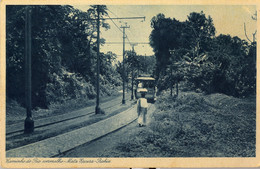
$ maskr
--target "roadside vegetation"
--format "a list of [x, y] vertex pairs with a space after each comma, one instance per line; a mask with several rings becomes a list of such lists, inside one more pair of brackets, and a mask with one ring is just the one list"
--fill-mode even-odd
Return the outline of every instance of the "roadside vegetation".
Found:
[[[150, 44], [155, 52], [156, 62], [154, 75], [157, 80], [157, 85], [160, 95], [157, 100], [156, 104], [157, 110], [150, 115], [150, 123], [141, 131], [129, 137], [128, 141], [123, 142], [114, 148], [113, 153], [105, 154], [112, 157], [255, 157], [256, 131], [256, 41], [254, 40], [249, 42], [240, 38], [222, 34], [215, 36], [216, 32], [213, 20], [210, 16], [206, 16], [203, 12], [198, 13], [194, 12], [190, 13], [185, 21], [179, 21], [175, 18], [166, 17], [163, 13], [157, 15], [152, 18], [151, 23], [152, 31], [150, 35]], [[171, 96], [170, 89], [174, 89]]]
[[154, 112], [150, 112], [150, 123], [139, 132], [128, 137], [129, 139], [119, 144], [108, 154], [102, 154], [102, 156], [117, 157], [255, 157], [255, 153], [256, 135], [255, 131], [256, 107], [255, 97], [250, 97], [246, 99], [237, 98], [223, 94], [213, 94], [207, 95], [202, 93], [188, 92], [183, 92], [176, 98], [171, 96], [168, 90], [161, 95], [156, 103], [157, 110]]
[[150, 35], [150, 43], [155, 53], [156, 59], [156, 70], [154, 74], [157, 80], [157, 85], [159, 90], [163, 90], [170, 89], [174, 85], [178, 86], [178, 83], [185, 82], [188, 86], [190, 90], [196, 91], [200, 91], [208, 93], [222, 93], [230, 96], [241, 97], [249, 96], [256, 93], [256, 41], [249, 42], [236, 36], [234, 37], [224, 34], [216, 35], [216, 31], [213, 19], [202, 11], [199, 13], [193, 12], [188, 15], [186, 21], [180, 21], [175, 18], [167, 17], [162, 13], [152, 18], [151, 23], [152, 31]]
[[[71, 111], [93, 104], [96, 96], [96, 74], [97, 52], [97, 30], [96, 26], [97, 8], [96, 4], [92, 6], [86, 11], [82, 11], [68, 5], [34, 5], [30, 6], [32, 15], [32, 94], [32, 99], [33, 117], [47, 116], [51, 114], [57, 114]], [[18, 120], [24, 120], [25, 116], [25, 80], [24, 55], [25, 45], [24, 41], [25, 33], [25, 12], [26, 6], [8, 5], [6, 10], [7, 14], [6, 23], [6, 43], [7, 47], [6, 54], [6, 72], [7, 122]], [[100, 54], [100, 90], [101, 102], [105, 96], [114, 98], [122, 88], [122, 62], [117, 61], [117, 56], [114, 52], [101, 53]], [[153, 70], [155, 62], [155, 57], [145, 57], [141, 55], [135, 56], [130, 51], [126, 51], [129, 59], [126, 60], [126, 73], [128, 77], [132, 76], [132, 70], [135, 69], [134, 76], [137, 77], [137, 68], [140, 73], [146, 70]], [[105, 5], [100, 5], [100, 11], [101, 17], [104, 16], [108, 17], [107, 8]], [[106, 30], [110, 29], [109, 24], [102, 20], [100, 25]], [[129, 87], [131, 83], [131, 79], [125, 78]], [[102, 46], [106, 40], [101, 38], [100, 42]]]
[[[32, 102], [33, 109], [37, 109], [42, 108], [47, 109], [56, 105], [63, 104], [72, 100], [83, 100], [87, 101], [95, 98], [96, 94], [95, 83], [96, 85], [96, 62], [97, 58], [96, 35], [96, 10], [97, 6], [91, 6], [89, 10], [85, 12], [67, 5], [63, 6], [59, 5], [39, 5], [35, 6], [30, 6], [32, 17]], [[7, 79], [6, 77], [7, 97], [10, 102], [15, 101], [25, 108], [25, 82], [24, 54], [25, 42], [24, 44], [25, 29], [25, 10], [26, 6], [8, 5], [6, 11], [6, 29], [7, 34], [6, 39], [7, 50], [6, 55]], [[117, 92], [122, 80], [116, 69], [115, 62], [117, 56], [111, 52], [106, 53], [101, 53], [100, 88], [100, 96], [108, 96]], [[107, 15], [106, 6], [100, 6], [101, 15]], [[109, 25], [103, 21], [101, 24], [103, 28], [109, 29]], [[105, 43], [105, 39], [101, 39], [101, 44]]]

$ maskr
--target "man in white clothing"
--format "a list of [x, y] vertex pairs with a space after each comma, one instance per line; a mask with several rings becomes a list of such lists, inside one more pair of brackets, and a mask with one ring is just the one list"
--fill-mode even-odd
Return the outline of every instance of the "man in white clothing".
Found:
[[141, 89], [143, 90], [139, 92], [141, 93], [141, 98], [138, 99], [137, 104], [138, 121], [139, 126], [141, 127], [145, 125], [146, 123], [146, 117], [148, 105], [147, 100], [145, 97], [145, 95], [147, 91], [147, 89]]

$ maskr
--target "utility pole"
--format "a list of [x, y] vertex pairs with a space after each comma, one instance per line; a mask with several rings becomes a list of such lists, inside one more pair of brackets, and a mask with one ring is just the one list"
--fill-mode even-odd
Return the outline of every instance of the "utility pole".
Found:
[[147, 69], [148, 66], [146, 58], [146, 52], [145, 54], [144, 60], [145, 62], [145, 66], [146, 64], [145, 69], [145, 74], [148, 74]]
[[[132, 47], [134, 45], [135, 46], [139, 44], [145, 44], [146, 45], [151, 43], [148, 42], [125, 42], [125, 44], [130, 44]], [[110, 44], [108, 45], [113, 44], [120, 44], [123, 42], [107, 42], [104, 44]], [[139, 72], [140, 66], [139, 64], [140, 64], [138, 61], [137, 70], [137, 76], [139, 76]]]
[[34, 121], [33, 121], [31, 109], [32, 109], [31, 98], [31, 57], [31, 10], [30, 6], [26, 6], [26, 10], [25, 29], [25, 78], [25, 84], [26, 110], [26, 118], [24, 124], [24, 133], [32, 133], [34, 130]]
[[[100, 18], [100, 5], [97, 5], [97, 9], [98, 17], [97, 19], [90, 19], [93, 20], [97, 20], [97, 79], [96, 86], [97, 84], [96, 91], [97, 95], [96, 102], [96, 114], [102, 113], [102, 112], [99, 106], [99, 90], [100, 92], [99, 83], [100, 65], [100, 20], [105, 20], [122, 19], [144, 19], [145, 21], [145, 17], [133, 17], [115, 18]], [[125, 70], [124, 65], [125, 49], [124, 51], [125, 45], [124, 47], [125, 41], [125, 28], [131, 28], [126, 26], [123, 29], [123, 42], [124, 40], [123, 47], [123, 71], [124, 69], [123, 76], [123, 97], [122, 104], [125, 104]]]
[[135, 53], [134, 54], [135, 50], [134, 52], [134, 46], [138, 45], [136, 44], [138, 43], [133, 43], [131, 44], [132, 48], [132, 55], [133, 53], [132, 60], [132, 80], [131, 84], [132, 82], [131, 87], [131, 99], [132, 101], [134, 97], [133, 95], [134, 91], [133, 93], [133, 88], [134, 74], [133, 60], [134, 55]]
[[[173, 79], [172, 74], [173, 69], [172, 71], [173, 67], [172, 69], [174, 56], [175, 54], [175, 50], [169, 50], [170, 56], [171, 54], [170, 63], [170, 67], [171, 79], [171, 83], [170, 81], [171, 85], [171, 89], [170, 94], [172, 97], [173, 89], [173, 80], [172, 77]], [[176, 91], [178, 97], [178, 81], [176, 84]]]
[[130, 28], [131, 27], [126, 25], [128, 24], [126, 22], [125, 26], [123, 26], [119, 27], [123, 29], [123, 95], [122, 104], [125, 104], [125, 37], [126, 39], [125, 34], [125, 30], [126, 28]]
[[172, 77], [172, 66], [173, 62], [174, 50], [170, 50], [169, 48], [169, 52], [171, 56], [170, 61], [170, 75], [171, 73], [170, 78], [171, 79], [170, 82], [171, 87], [170, 90], [170, 94], [172, 97], [172, 92], [173, 84], [172, 80], [173, 82]]
[[99, 101], [100, 89], [99, 82], [100, 66], [100, 8], [99, 10], [100, 6], [101, 5], [97, 5], [97, 18], [98, 16], [97, 21], [97, 65], [96, 69], [97, 73], [96, 82], [96, 95], [97, 93], [96, 100], [96, 105], [95, 112], [96, 114], [100, 114], [101, 113], [99, 105]]
[[169, 83], [171, 83], [171, 87], [170, 94], [172, 97], [173, 90], [173, 86], [172, 73], [172, 61], [170, 67], [171, 78], [171, 82]]

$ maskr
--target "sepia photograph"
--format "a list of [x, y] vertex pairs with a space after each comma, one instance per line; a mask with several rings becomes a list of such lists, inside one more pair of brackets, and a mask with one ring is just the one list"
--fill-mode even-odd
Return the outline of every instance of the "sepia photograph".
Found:
[[[40, 2], [28, 3], [7, 1], [3, 0], [1, 6], [1, 83], [0, 87], [1, 93], [1, 163], [2, 167], [35, 167], [39, 166], [56, 167], [173, 167], [193, 166], [236, 167], [240, 166], [259, 167], [257, 139], [257, 73], [258, 7], [256, 1], [249, 3], [239, 3], [221, 4], [207, 3], [203, 4], [193, 3], [149, 3], [145, 0], [140, 3], [108, 3], [104, 1], [79, 3], [54, 3], [47, 4]], [[225, 165], [222, 160], [230, 163]], [[136, 164], [129, 165], [136, 160]]]

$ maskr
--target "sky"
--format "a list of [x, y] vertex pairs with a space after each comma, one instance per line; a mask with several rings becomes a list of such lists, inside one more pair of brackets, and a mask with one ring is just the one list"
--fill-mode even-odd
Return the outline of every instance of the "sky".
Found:
[[[114, 23], [110, 20], [105, 21], [110, 24], [110, 29], [108, 30], [101, 29], [101, 34], [99, 35], [107, 41], [105, 42], [119, 42], [119, 44], [106, 44], [100, 47], [100, 51], [106, 53], [107, 51], [111, 51], [117, 55], [120, 62], [122, 60], [123, 50], [123, 32], [119, 30], [121, 26], [127, 24], [130, 28], [125, 29], [126, 34], [128, 38], [126, 41], [125, 50], [131, 50], [132, 48], [129, 44], [129, 40], [131, 43], [140, 42], [149, 43], [149, 36], [152, 30], [150, 26], [150, 22], [153, 16], [155, 16], [160, 13], [162, 13], [167, 17], [174, 18], [180, 21], [184, 21], [187, 20], [187, 16], [192, 12], [199, 12], [203, 11], [206, 17], [211, 16], [213, 20], [214, 25], [216, 29], [216, 35], [223, 34], [228, 34], [232, 36], [237, 36], [242, 39], [246, 39], [244, 31], [244, 22], [246, 25], [247, 33], [248, 37], [252, 40], [252, 33], [256, 32], [257, 26], [257, 22], [250, 17], [256, 12], [256, 6], [228, 5], [107, 5], [108, 13], [111, 18], [122, 17], [145, 17], [145, 20], [141, 19], [134, 19], [114, 20], [113, 19]], [[139, 44], [134, 47], [137, 54], [150, 56], [154, 54], [153, 50], [149, 44]], [[90, 7], [87, 5], [75, 5], [74, 7], [79, 9], [83, 11], [87, 11]]]

